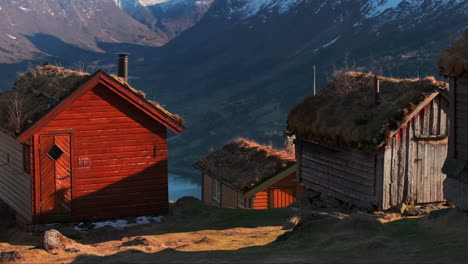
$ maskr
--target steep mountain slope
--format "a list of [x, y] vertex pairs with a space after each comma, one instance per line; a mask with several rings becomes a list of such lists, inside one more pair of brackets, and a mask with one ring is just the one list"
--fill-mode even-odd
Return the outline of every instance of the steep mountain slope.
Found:
[[163, 32], [168, 39], [172, 39], [199, 22], [214, 1], [215, 0], [114, 0], [118, 6], [128, 14], [141, 23], [158, 32]]
[[[70, 29], [63, 25], [65, 18], [58, 19], [58, 11], [51, 15], [47, 9], [39, 9], [39, 1], [0, 0], [0, 15], [8, 5], [10, 21], [0, 16], [0, 60], [7, 58], [18, 60], [31, 57], [32, 52], [37, 51], [66, 59], [65, 66], [83, 58], [98, 61], [99, 66], [114, 64], [114, 53], [123, 50], [132, 52], [130, 65], [131, 81], [134, 86], [146, 90], [148, 97], [167, 105], [168, 110], [184, 115], [188, 128], [183, 134], [170, 138], [172, 168], [189, 168], [194, 161], [212, 148], [217, 148], [230, 139], [240, 136], [251, 138], [264, 143], [281, 144], [286, 115], [292, 107], [312, 92], [312, 66], [317, 65], [317, 87], [323, 86], [336, 70], [341, 68], [367, 70], [389, 76], [401, 77], [433, 75], [437, 74], [436, 61], [438, 56], [468, 25], [468, 0], [156, 0], [47, 0], [47, 4], [67, 11], [67, 24], [73, 25]], [[71, 45], [60, 46], [60, 50], [51, 48], [49, 39], [39, 41], [30, 35], [42, 32], [58, 37]], [[118, 44], [96, 44], [95, 37], [101, 42], [123, 42], [154, 46], [171, 41], [159, 48]], [[15, 65], [0, 68], [15, 71], [22, 67]], [[109, 55], [90, 52], [100, 49], [107, 51]], [[85, 15], [88, 7], [96, 15]], [[78, 25], [95, 25], [103, 25], [96, 28]], [[22, 26], [10, 26], [12, 20]], [[23, 6], [17, 3], [28, 3], [34, 7]], [[74, 24], [81, 17], [85, 22]], [[19, 7], [30, 8], [29, 13]], [[10, 78], [15, 74], [4, 73]]]
[[77, 1], [67, 0], [47, 0], [43, 1], [23, 0], [0, 0], [0, 63], [16, 62], [26, 59], [34, 58], [38, 50], [29, 39], [37, 34], [53, 36], [65, 42], [87, 50], [102, 51], [98, 46], [98, 42], [119, 43], [131, 43], [148, 46], [160, 46], [168, 41], [165, 36], [136, 21], [116, 6], [113, 0], [81, 0]]
[[154, 91], [148, 90], [149, 95], [158, 98], [186, 118], [188, 128], [185, 133], [172, 139], [174, 146], [175, 161], [183, 160], [180, 166], [187, 166], [211, 148], [216, 148], [226, 141], [238, 136], [249, 137], [265, 143], [271, 142], [277, 146], [281, 145], [284, 121], [289, 110], [305, 96], [312, 94], [312, 66], [317, 65], [318, 87], [324, 85], [331, 76], [335, 68], [356, 68], [373, 71], [384, 75], [400, 77], [437, 75], [436, 60], [439, 55], [468, 25], [468, 1], [453, 0], [373, 1], [356, 0], [288, 1], [263, 1], [263, 5], [253, 5], [253, 1], [239, 0], [219, 0], [214, 2], [201, 21], [162, 48], [160, 57], [146, 62], [158, 71], [147, 74], [139, 87], [149, 82], [158, 84]]

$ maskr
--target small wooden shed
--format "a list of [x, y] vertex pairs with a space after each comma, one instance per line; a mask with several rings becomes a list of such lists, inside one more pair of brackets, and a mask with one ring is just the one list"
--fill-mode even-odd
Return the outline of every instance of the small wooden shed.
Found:
[[297, 136], [296, 153], [300, 181], [304, 187], [357, 206], [373, 209], [388, 209], [403, 202], [407, 204], [418, 204], [444, 201], [442, 186], [445, 177], [441, 172], [447, 149], [448, 127], [447, 123], [448, 105], [445, 83], [436, 81], [433, 77], [421, 79], [401, 79], [378, 77], [372, 74], [356, 72], [346, 72], [341, 74], [316, 96], [307, 98], [290, 112], [287, 123], [290, 130]]
[[207, 204], [215, 206], [231, 208], [240, 208], [263, 209], [284, 207], [288, 206], [296, 200], [298, 196], [303, 194], [303, 188], [298, 183], [296, 175], [296, 166], [295, 158], [285, 152], [276, 150], [266, 146], [261, 145], [249, 140], [241, 138], [227, 144], [220, 150], [214, 151], [198, 161], [194, 166], [203, 172], [202, 195], [202, 200]]
[[449, 148], [447, 160], [444, 166], [444, 172], [448, 177], [444, 184], [445, 195], [447, 199], [463, 209], [468, 210], [468, 29], [466, 29], [463, 36], [459, 39], [446, 51], [442, 55], [439, 61], [439, 68], [442, 75], [449, 78], [450, 88], [450, 114], [449, 116], [451, 131], [449, 139]]
[[28, 223], [41, 223], [86, 220], [161, 213], [168, 210], [167, 127], [178, 134], [184, 129], [181, 118], [168, 112], [156, 103], [146, 100], [143, 92], [133, 89], [122, 79], [99, 71], [92, 75], [47, 65], [24, 74], [16, 81], [13, 89], [0, 95], [0, 198], [13, 208]]

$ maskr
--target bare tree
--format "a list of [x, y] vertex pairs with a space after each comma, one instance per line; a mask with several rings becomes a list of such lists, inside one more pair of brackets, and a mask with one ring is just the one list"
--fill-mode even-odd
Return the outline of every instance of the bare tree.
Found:
[[19, 91], [15, 91], [13, 95], [11, 97], [8, 107], [8, 121], [9, 123], [15, 131], [16, 133], [20, 132], [22, 128], [23, 116], [23, 100], [21, 96]]

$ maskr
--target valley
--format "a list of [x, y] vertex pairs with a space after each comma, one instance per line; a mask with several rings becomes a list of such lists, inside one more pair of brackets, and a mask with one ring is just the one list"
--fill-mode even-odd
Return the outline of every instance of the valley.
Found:
[[[179, 136], [170, 135], [170, 170], [187, 176], [193, 172], [192, 164], [211, 149], [216, 149], [229, 140], [238, 137], [245, 137], [281, 148], [287, 114], [293, 106], [312, 94], [312, 66], [317, 65], [317, 87], [323, 87], [338, 69], [356, 69], [396, 77], [422, 77], [439, 74], [436, 63], [438, 57], [468, 25], [468, 2], [463, 0], [405, 1], [350, 0], [294, 1], [265, 0], [261, 1], [239, 0], [194, 1], [188, 0], [152, 1], [121, 0], [117, 1], [46, 1], [42, 3], [30, 1], [10, 1], [2, 0], [0, 12], [7, 12], [8, 16], [1, 16], [0, 41], [0, 90], [10, 89], [18, 73], [46, 62], [76, 69], [92, 72], [100, 68], [110, 72], [116, 71], [114, 54], [123, 51], [130, 53], [130, 84], [146, 92], [149, 98], [168, 106], [170, 111], [181, 115], [186, 121], [187, 130]], [[105, 10], [100, 16], [96, 10]]]

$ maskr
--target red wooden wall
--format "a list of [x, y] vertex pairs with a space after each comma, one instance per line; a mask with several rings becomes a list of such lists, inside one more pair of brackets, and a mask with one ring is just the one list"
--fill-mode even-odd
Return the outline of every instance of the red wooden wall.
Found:
[[[103, 86], [98, 85], [74, 103], [34, 136], [34, 143], [37, 150], [40, 135], [70, 133], [71, 137], [72, 199], [70, 220], [92, 219], [161, 213], [167, 211], [168, 203], [167, 156], [166, 128], [149, 117], [132, 105]], [[40, 193], [40, 175], [35, 174], [35, 191]], [[35, 172], [38, 172], [38, 155], [35, 155]], [[41, 201], [35, 201], [36, 212]]]
[[289, 176], [262, 191], [257, 193], [253, 201], [253, 209], [263, 209], [284, 207], [289, 206], [292, 202], [298, 198], [304, 193], [303, 186], [298, 183], [297, 178], [295, 172]]

